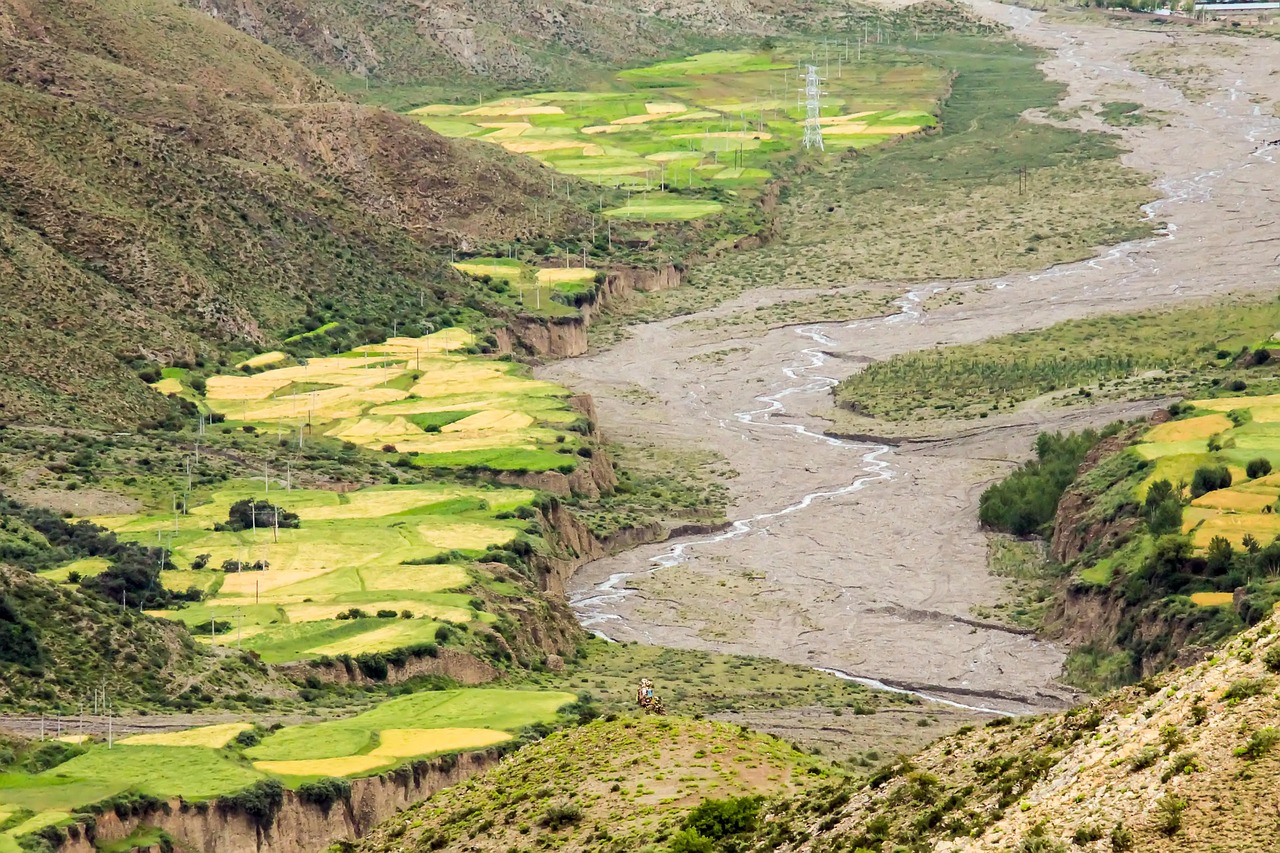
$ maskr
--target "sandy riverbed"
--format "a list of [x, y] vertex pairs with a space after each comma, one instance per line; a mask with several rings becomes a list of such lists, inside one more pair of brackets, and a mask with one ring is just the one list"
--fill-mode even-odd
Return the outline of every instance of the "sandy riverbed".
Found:
[[[761, 654], [907, 686], [969, 704], [1008, 710], [1050, 709], [1071, 701], [1071, 692], [1056, 683], [1063, 649], [971, 618], [973, 607], [997, 602], [1003, 586], [985, 570], [986, 543], [976, 524], [976, 499], [985, 485], [1025, 456], [1038, 429], [1077, 427], [1147, 412], [1154, 404], [1024, 412], [965, 426], [948, 441], [881, 447], [824, 438], [831, 384], [869, 360], [946, 343], [967, 342], [1087, 315], [1143, 308], [1280, 285], [1280, 235], [1276, 230], [1280, 148], [1280, 121], [1274, 111], [1280, 48], [1272, 41], [1061, 24], [1026, 10], [975, 0], [974, 8], [1013, 27], [1022, 39], [1054, 50], [1046, 71], [1070, 85], [1066, 108], [1124, 98], [1162, 112], [1166, 124], [1125, 130], [1126, 163], [1149, 172], [1163, 198], [1147, 211], [1155, 222], [1170, 223], [1167, 236], [1103, 250], [1091, 261], [981, 282], [886, 285], [902, 295], [903, 314], [883, 319], [782, 328], [730, 338], [682, 325], [689, 317], [638, 326], [627, 340], [603, 353], [550, 365], [541, 374], [596, 396], [603, 430], [623, 442], [631, 436], [717, 450], [735, 470], [732, 535], [645, 547], [589, 565], [576, 578], [571, 594], [584, 621], [614, 637], [684, 647]], [[1177, 43], [1208, 70], [1207, 98], [1190, 100], [1180, 89], [1132, 70], [1129, 57]], [[811, 293], [784, 288], [750, 293], [702, 316], [710, 317]], [[925, 312], [920, 306], [937, 289], [965, 290], [963, 301]], [[713, 361], [693, 357], [719, 351]]]

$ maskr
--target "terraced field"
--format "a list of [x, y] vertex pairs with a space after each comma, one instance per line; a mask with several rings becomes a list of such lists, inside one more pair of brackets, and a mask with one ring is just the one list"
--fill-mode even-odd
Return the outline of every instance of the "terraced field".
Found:
[[1198, 468], [1224, 466], [1231, 474], [1231, 485], [1193, 498], [1183, 517], [1183, 527], [1197, 548], [1207, 548], [1214, 537], [1222, 536], [1239, 549], [1248, 535], [1265, 545], [1280, 535], [1280, 515], [1274, 511], [1280, 500], [1280, 473], [1249, 478], [1246, 466], [1253, 460], [1264, 459], [1280, 471], [1280, 395], [1214, 398], [1192, 401], [1196, 409], [1189, 417], [1157, 426], [1134, 449], [1144, 458], [1156, 462], [1141, 491], [1157, 480], [1167, 480], [1174, 485], [1191, 483]]
[[594, 293], [598, 277], [597, 270], [582, 266], [548, 267], [538, 268], [517, 259], [488, 257], [477, 257], [452, 264], [460, 272], [477, 279], [500, 283], [515, 293], [516, 303], [520, 310], [550, 316], [575, 316], [578, 300]]
[[[527, 523], [513, 516], [513, 511], [532, 502], [535, 493], [522, 489], [434, 484], [372, 487], [348, 493], [263, 486], [262, 481], [230, 483], [184, 514], [161, 512], [92, 519], [130, 540], [163, 543], [179, 570], [161, 573], [163, 585], [178, 592], [194, 586], [205, 592], [205, 601], [174, 611], [152, 611], [157, 615], [184, 621], [200, 638], [211, 641], [212, 621], [221, 623], [222, 640], [259, 653], [267, 662], [388, 650], [433, 641], [442, 624], [494, 620], [494, 615], [475, 608], [469, 595], [453, 591], [472, 583], [466, 564], [490, 547], [510, 543]], [[300, 517], [299, 527], [215, 531], [214, 525], [227, 520], [230, 505], [245, 498], [263, 500]], [[65, 577], [66, 567], [48, 574]], [[454, 562], [425, 564], [446, 557]]]
[[[163, 545], [177, 569], [160, 573], [162, 586], [173, 591], [199, 590], [204, 600], [177, 610], [154, 610], [153, 614], [182, 621], [205, 642], [232, 643], [271, 662], [386, 651], [434, 642], [446, 626], [496, 621], [480, 601], [463, 590], [482, 578], [469, 568], [476, 559], [519, 538], [531, 548], [542, 545], [538, 529], [528, 526], [536, 493], [526, 489], [445, 481], [373, 486], [348, 491], [295, 488], [288, 468], [195, 491], [183, 512], [176, 502], [133, 514], [92, 518], [127, 540]], [[275, 436], [285, 446], [337, 440], [374, 452], [392, 454], [396, 465], [436, 470], [573, 471], [579, 460], [581, 414], [570, 406], [566, 389], [529, 378], [521, 365], [466, 353], [475, 339], [463, 330], [449, 329], [421, 338], [397, 338], [342, 355], [282, 365], [270, 370], [209, 377], [203, 397], [184, 384], [182, 375], [164, 376], [156, 385], [195, 397], [204, 408], [227, 418], [218, 429]], [[83, 560], [44, 573], [58, 582], [103, 571], [103, 561]], [[232, 506], [245, 500], [269, 503], [272, 515], [250, 511], [241, 527], [229, 524]], [[582, 287], [581, 270], [554, 270], [542, 280], [551, 288]]]
[[117, 740], [111, 748], [97, 741], [63, 763], [39, 773], [13, 772], [0, 775], [0, 824], [8, 826], [0, 835], [0, 850], [17, 850], [17, 839], [46, 826], [71, 822], [73, 810], [129, 792], [199, 801], [234, 793], [265, 779], [278, 778], [291, 788], [327, 776], [359, 776], [382, 772], [408, 760], [436, 754], [465, 751], [503, 743], [525, 726], [555, 721], [558, 710], [575, 699], [563, 692], [476, 689], [418, 693], [386, 702], [369, 711], [347, 719], [282, 728], [265, 736], [249, 724], [224, 724], [161, 734], [134, 736]]
[[415, 465], [432, 468], [483, 467], [498, 470], [573, 470], [576, 433], [568, 429], [582, 418], [567, 402], [570, 392], [553, 384], [531, 379], [522, 365], [467, 355], [464, 350], [474, 344], [474, 336], [462, 329], [448, 329], [420, 338], [395, 338], [334, 357], [317, 358], [255, 374], [210, 377], [203, 401], [210, 410], [225, 417], [228, 425], [275, 433], [279, 438], [305, 442], [310, 437], [327, 436], [370, 449], [408, 454]]
[[[773, 51], [721, 51], [621, 72], [615, 77], [615, 91], [537, 93], [476, 105], [434, 104], [411, 113], [443, 135], [481, 139], [536, 158], [559, 171], [601, 185], [643, 192], [623, 205], [603, 211], [606, 216], [627, 220], [678, 221], [714, 215], [723, 208], [722, 200], [696, 192], [719, 187], [731, 190], [758, 186], [773, 176], [779, 160], [797, 150], [803, 134], [804, 106], [796, 94], [803, 83], [799, 63], [810, 55], [814, 46], [797, 44]], [[924, 65], [854, 59], [838, 51], [823, 67], [822, 126], [827, 148], [836, 151], [871, 147], [936, 125], [936, 104], [946, 85], [947, 71]]]

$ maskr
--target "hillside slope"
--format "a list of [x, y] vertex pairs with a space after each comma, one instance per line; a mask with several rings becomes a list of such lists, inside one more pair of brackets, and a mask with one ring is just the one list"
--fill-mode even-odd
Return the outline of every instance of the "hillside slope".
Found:
[[1067, 851], [1167, 851], [1276, 850], [1277, 794], [1273, 783], [1280, 768], [1280, 734], [1275, 727], [1280, 709], [1280, 625], [1275, 616], [1223, 646], [1213, 659], [1127, 688], [1061, 716], [1016, 721], [996, 720], [979, 730], [963, 731], [831, 799], [813, 798], [777, 810], [765, 844], [801, 850]]
[[268, 343], [310, 307], [340, 297], [349, 316], [377, 323], [411, 303], [425, 319], [464, 304], [472, 289], [429, 252], [432, 246], [562, 232], [574, 224], [571, 199], [552, 204], [544, 170], [485, 146], [446, 140], [417, 124], [377, 109], [352, 105], [307, 69], [201, 12], [160, 0], [97, 3], [86, 0], [0, 0], [0, 289], [0, 321], [13, 330], [0, 344], [0, 419], [132, 424], [163, 418], [167, 404], [137, 381], [126, 362], [215, 359], [221, 346]]
[[294, 686], [268, 675], [264, 668], [239, 655], [215, 653], [199, 648], [185, 628], [128, 611], [92, 595], [39, 578], [27, 571], [0, 564], [0, 707], [51, 712], [56, 708], [71, 709], [90, 695], [94, 685], [104, 685], [117, 708], [139, 702], [176, 708], [191, 707], [196, 701], [248, 692], [262, 697], [283, 694]]
[[514, 754], [490, 772], [441, 793], [380, 827], [359, 845], [364, 853], [387, 853], [407, 849], [469, 851], [553, 848], [563, 850], [633, 851], [668, 840], [693, 808], [708, 798], [746, 797], [804, 790], [828, 775], [823, 762], [800, 753], [784, 742], [727, 724], [676, 718], [643, 717], [601, 721], [557, 733]]
[[[695, 52], [713, 38], [755, 36], [783, 31], [810, 10], [768, 0], [735, 0], [727, 3], [702, 0], [580, 3], [569, 0], [541, 0], [537, 2], [465, 0], [426, 3], [419, 0], [393, 0], [373, 5], [349, 0], [185, 0], [189, 3], [335, 78], [368, 79], [378, 85], [422, 84], [438, 91], [460, 91], [462, 87], [581, 84], [604, 70], [679, 52]], [[840, 10], [867, 7], [844, 1], [803, 5]]]

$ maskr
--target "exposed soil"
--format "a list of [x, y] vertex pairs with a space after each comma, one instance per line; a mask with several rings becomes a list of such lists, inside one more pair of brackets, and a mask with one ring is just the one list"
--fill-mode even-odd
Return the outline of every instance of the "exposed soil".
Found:
[[[986, 571], [986, 541], [976, 522], [976, 501], [984, 486], [1026, 456], [1035, 433], [1146, 414], [1157, 402], [1069, 410], [1036, 408], [962, 425], [930, 424], [935, 440], [889, 445], [830, 438], [830, 386], [868, 361], [948, 343], [970, 342], [1073, 318], [1274, 287], [1280, 280], [1274, 207], [1279, 187], [1280, 125], [1273, 101], [1280, 51], [1269, 41], [1047, 21], [1028, 10], [973, 0], [975, 10], [1012, 26], [1024, 40], [1055, 50], [1045, 69], [1071, 86], [1063, 110], [1125, 97], [1162, 116], [1164, 124], [1126, 128], [1127, 164], [1150, 172], [1163, 198], [1145, 212], [1168, 228], [1162, 237], [1107, 249], [1093, 260], [994, 280], [897, 287], [903, 312], [892, 317], [709, 336], [687, 317], [637, 327], [630, 338], [610, 350], [548, 367], [544, 375], [595, 396], [603, 429], [616, 441], [635, 437], [718, 451], [740, 475], [732, 482], [734, 527], [722, 534], [646, 547], [590, 564], [577, 575], [569, 592], [585, 624], [617, 639], [753, 654], [829, 668], [993, 710], [1036, 711], [1071, 703], [1071, 692], [1056, 682], [1064, 650], [1018, 631], [972, 619], [972, 607], [997, 603], [1004, 584]], [[1180, 87], [1132, 70], [1128, 57], [1160, 48], [1192, 45], [1205, 72], [1193, 100]], [[751, 292], [706, 317], [814, 295], [812, 291]], [[1087, 108], [1077, 127], [1103, 127]], [[942, 299], [925, 300], [950, 289], [964, 294], [959, 301]]]

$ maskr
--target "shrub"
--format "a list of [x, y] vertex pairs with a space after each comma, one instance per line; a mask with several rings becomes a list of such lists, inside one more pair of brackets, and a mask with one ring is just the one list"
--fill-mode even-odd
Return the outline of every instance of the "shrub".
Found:
[[1161, 782], [1167, 782], [1176, 776], [1197, 772], [1203, 768], [1198, 764], [1194, 752], [1187, 752], [1179, 753], [1173, 757], [1161, 777]]
[[1270, 671], [1280, 673], [1280, 642], [1274, 642], [1263, 657], [1263, 662], [1266, 668]]
[[303, 784], [297, 788], [297, 794], [302, 801], [317, 804], [327, 817], [334, 802], [349, 800], [351, 787], [349, 780], [338, 778], [329, 777]]
[[389, 619], [397, 617], [397, 611], [389, 609], [378, 609], [375, 614], [376, 618], [384, 618]]
[[548, 808], [540, 820], [540, 824], [554, 831], [580, 822], [584, 816], [581, 807], [575, 803], [567, 803], [562, 805], [554, 805]]
[[670, 853], [714, 853], [716, 846], [712, 841], [702, 836], [695, 829], [684, 829], [674, 835], [669, 845]]
[[1232, 482], [1232, 477], [1229, 470], [1224, 466], [1205, 466], [1197, 469], [1194, 474], [1191, 486], [1191, 494], [1193, 498], [1197, 498], [1212, 491], [1228, 488]]
[[1234, 754], [1247, 760], [1257, 760], [1270, 751], [1280, 739], [1280, 731], [1271, 727], [1266, 727], [1254, 733], [1245, 745], [1235, 750]]
[[1110, 833], [1110, 838], [1111, 848], [1114, 853], [1125, 853], [1132, 849], [1134, 842], [1133, 833], [1121, 823], [1117, 823]]
[[1182, 815], [1188, 805], [1187, 801], [1172, 794], [1167, 793], [1156, 801], [1157, 808], [1156, 823], [1158, 829], [1166, 835], [1171, 836], [1175, 834], [1182, 828]]
[[224, 811], [238, 811], [249, 817], [257, 827], [263, 830], [270, 829], [284, 801], [284, 786], [277, 780], [269, 779], [260, 781], [239, 792], [219, 797], [216, 804]]
[[735, 798], [706, 800], [691, 812], [685, 822], [685, 828], [694, 830], [703, 837], [715, 841], [728, 837], [752, 831], [755, 827], [763, 798], [756, 796], [746, 796]]
[[1242, 679], [1232, 683], [1222, 697], [1223, 701], [1234, 704], [1245, 699], [1254, 697], [1265, 691], [1269, 686], [1267, 679], [1260, 678], [1258, 679]]
[[1152, 767], [1160, 759], [1160, 750], [1153, 746], [1146, 746], [1130, 758], [1129, 764], [1131, 771], [1136, 772]]
[[1099, 435], [1091, 430], [1076, 434], [1043, 433], [1038, 437], [1036, 447], [1037, 459], [1022, 466], [1004, 480], [989, 487], [980, 498], [979, 511], [980, 521], [987, 527], [1017, 535], [1028, 535], [1041, 532], [1052, 520], [1063, 492], [1073, 482], [1086, 454], [1098, 441]]
[[1272, 466], [1269, 460], [1263, 456], [1249, 461], [1246, 467], [1247, 476], [1251, 479], [1254, 479], [1268, 475], [1272, 471]]

